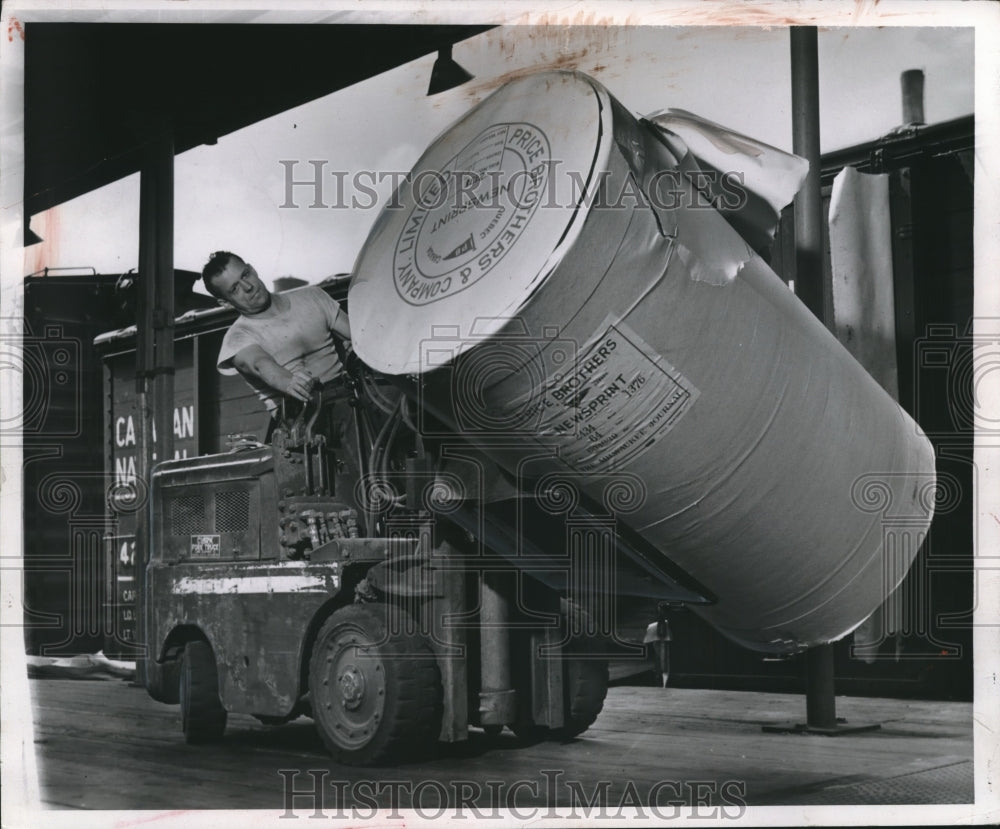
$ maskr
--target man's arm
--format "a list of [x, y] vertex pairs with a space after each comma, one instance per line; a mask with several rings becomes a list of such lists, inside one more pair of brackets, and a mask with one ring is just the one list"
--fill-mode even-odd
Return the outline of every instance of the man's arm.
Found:
[[259, 345], [248, 345], [232, 357], [232, 364], [242, 375], [260, 380], [275, 390], [304, 402], [309, 401], [309, 394], [316, 379], [303, 370], [289, 371], [281, 366]]
[[328, 327], [332, 334], [345, 341], [351, 341], [351, 330], [348, 316], [339, 303], [335, 300], [321, 288], [313, 286], [306, 296], [322, 310], [326, 317]]
[[332, 328], [333, 333], [338, 335], [344, 340], [351, 341], [351, 330], [348, 315], [343, 310], [338, 308], [338, 312], [335, 318], [334, 324]]

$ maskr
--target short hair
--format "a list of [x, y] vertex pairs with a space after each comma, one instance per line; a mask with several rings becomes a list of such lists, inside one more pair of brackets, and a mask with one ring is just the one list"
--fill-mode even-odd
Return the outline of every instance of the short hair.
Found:
[[206, 289], [214, 296], [219, 297], [219, 293], [214, 288], [213, 280], [220, 275], [232, 260], [236, 260], [242, 263], [244, 260], [239, 256], [228, 251], [217, 251], [212, 253], [208, 261], [202, 269], [202, 276]]

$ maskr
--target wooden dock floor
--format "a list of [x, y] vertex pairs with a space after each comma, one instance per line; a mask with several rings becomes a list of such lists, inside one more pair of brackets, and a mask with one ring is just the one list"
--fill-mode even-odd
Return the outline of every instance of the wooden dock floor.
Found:
[[697, 806], [717, 817], [736, 817], [742, 805], [969, 803], [973, 801], [972, 704], [962, 703], [838, 697], [838, 715], [852, 723], [881, 723], [880, 730], [836, 737], [763, 733], [762, 725], [796, 721], [804, 715], [804, 697], [783, 694], [614, 686], [595, 726], [574, 741], [527, 744], [506, 732], [492, 741], [476, 730], [466, 744], [439, 747], [436, 756], [419, 764], [373, 770], [338, 766], [326, 755], [308, 718], [277, 727], [265, 727], [249, 716], [231, 716], [223, 742], [208, 746], [187, 746], [181, 736], [178, 707], [155, 703], [142, 689], [121, 681], [31, 681], [41, 802], [54, 809], [287, 809], [287, 790], [309, 791], [319, 782], [322, 802], [307, 795], [294, 799], [296, 814], [311, 815], [318, 806], [324, 816], [363, 815], [377, 802], [383, 808], [416, 806], [433, 814], [443, 798], [449, 809], [464, 808], [468, 818], [495, 816], [491, 810], [537, 807], [574, 807], [581, 818], [590, 814], [581, 805], [595, 797], [611, 817], [622, 806], [659, 806], [650, 818], [671, 819], [677, 803]]

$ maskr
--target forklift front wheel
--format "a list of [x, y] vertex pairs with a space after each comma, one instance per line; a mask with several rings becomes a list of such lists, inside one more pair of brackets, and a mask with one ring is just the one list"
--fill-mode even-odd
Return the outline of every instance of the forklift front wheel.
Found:
[[218, 740], [224, 732], [228, 715], [219, 698], [216, 662], [210, 645], [203, 641], [192, 641], [185, 646], [181, 660], [179, 695], [183, 731], [187, 744], [198, 744]]
[[[345, 764], [366, 765], [412, 758], [434, 746], [440, 733], [443, 698], [439, 668], [427, 638], [409, 630], [413, 622], [400, 611], [383, 604], [353, 605], [338, 609], [320, 629], [312, 655], [309, 680], [313, 717], [322, 739], [335, 759]], [[388, 624], [390, 610], [399, 624]]]

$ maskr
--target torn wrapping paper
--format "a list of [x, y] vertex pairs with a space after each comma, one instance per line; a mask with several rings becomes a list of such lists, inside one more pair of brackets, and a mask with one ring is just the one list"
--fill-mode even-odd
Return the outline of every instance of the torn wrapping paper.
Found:
[[[385, 373], [418, 375], [422, 409], [467, 441], [504, 469], [516, 488], [552, 511], [574, 499], [553, 500], [552, 492], [580, 492], [701, 584], [718, 601], [695, 610], [727, 636], [758, 651], [785, 653], [843, 637], [864, 620], [892, 589], [882, 570], [882, 504], [879, 493], [926, 528], [933, 509], [934, 452], [912, 421], [794, 296], [681, 169], [688, 138], [676, 140], [636, 120], [598, 83], [579, 73], [546, 72], [513, 80], [472, 110], [428, 148], [410, 179], [432, 181], [421, 194], [405, 183], [379, 218], [357, 260], [349, 296], [356, 351], [363, 361]], [[802, 165], [793, 160], [781, 186], [760, 185], [768, 211], [794, 192]], [[615, 573], [598, 568], [581, 574], [595, 590], [615, 591]], [[759, 147], [734, 138], [727, 145], [760, 164]], [[441, 172], [470, 172], [466, 187], [450, 186]], [[449, 472], [462, 465], [456, 450]], [[904, 570], [917, 551], [905, 553]]]
[[887, 174], [864, 174], [846, 166], [834, 179], [829, 211], [829, 229], [833, 290], [833, 312], [837, 338], [893, 398], [898, 398], [891, 232], [889, 201], [889, 178]]
[[[888, 174], [865, 174], [846, 166], [834, 180], [829, 211], [829, 227], [835, 331], [838, 339], [893, 398], [898, 399], [898, 374], [896, 355], [894, 295]], [[855, 631], [854, 656], [868, 662], [875, 660], [882, 640], [902, 627], [902, 599], [894, 593]], [[887, 572], [887, 580], [896, 583], [905, 575], [905, 563], [891, 556], [885, 556], [886, 569], [904, 567], [904, 573]]]
[[781, 211], [792, 199], [803, 183], [809, 169], [808, 160], [763, 143], [681, 109], [666, 109], [649, 115], [644, 119], [657, 130], [679, 160], [680, 167], [753, 249], [759, 250], [773, 239]]

